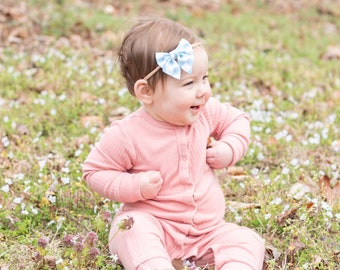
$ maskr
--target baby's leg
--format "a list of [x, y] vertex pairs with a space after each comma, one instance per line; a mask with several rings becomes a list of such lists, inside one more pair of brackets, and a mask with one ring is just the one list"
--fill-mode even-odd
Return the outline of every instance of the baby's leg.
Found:
[[110, 240], [118, 228], [117, 223], [123, 219], [128, 217], [132, 217], [134, 221], [132, 228], [128, 230], [120, 232], [113, 238], [109, 244], [109, 247], [112, 254], [116, 254], [126, 270], [172, 270], [174, 269], [171, 263], [171, 260], [164, 246], [164, 233], [162, 228], [156, 218], [149, 214], [138, 212], [130, 212], [128, 213], [122, 214], [115, 218], [111, 230], [109, 238]]
[[219, 231], [211, 244], [211, 248], [213, 251], [215, 259], [215, 264], [216, 270], [262, 270], [263, 265], [265, 248], [264, 245], [264, 241], [252, 230], [248, 228], [235, 225], [236, 224], [226, 223], [224, 227], [220, 228]]

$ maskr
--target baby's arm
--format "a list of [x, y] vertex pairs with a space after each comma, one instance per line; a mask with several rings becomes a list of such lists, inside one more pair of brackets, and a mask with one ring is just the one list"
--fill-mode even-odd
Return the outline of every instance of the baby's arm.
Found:
[[213, 100], [212, 104], [213, 106], [212, 110], [214, 111], [212, 115], [213, 116], [214, 130], [211, 135], [217, 140], [214, 140], [208, 145], [206, 153], [207, 158], [206, 161], [213, 169], [221, 169], [233, 165], [243, 157], [247, 151], [250, 139], [250, 124], [249, 117], [243, 112], [238, 109], [227, 104], [216, 104], [217, 100]]
[[111, 128], [104, 133], [100, 140], [92, 150], [85, 161], [83, 169], [83, 177], [91, 189], [103, 196], [112, 200], [122, 202], [134, 202], [140, 200], [151, 199], [157, 196], [162, 186], [163, 182], [160, 172], [154, 171], [139, 172], [135, 173], [131, 172], [132, 165], [134, 161], [134, 148], [129, 146], [127, 137], [122, 135], [119, 129]]

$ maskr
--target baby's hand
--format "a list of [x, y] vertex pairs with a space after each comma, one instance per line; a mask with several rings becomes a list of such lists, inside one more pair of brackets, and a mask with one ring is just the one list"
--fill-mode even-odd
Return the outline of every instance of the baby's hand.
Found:
[[215, 141], [211, 141], [208, 146], [206, 150], [206, 161], [211, 168], [216, 169], [220, 169], [225, 168], [229, 165], [232, 160], [232, 154], [233, 156], [232, 150], [229, 145], [223, 142]]
[[159, 171], [148, 171], [142, 175], [140, 186], [141, 192], [142, 197], [145, 199], [151, 199], [155, 198], [158, 194], [163, 184], [163, 180]]

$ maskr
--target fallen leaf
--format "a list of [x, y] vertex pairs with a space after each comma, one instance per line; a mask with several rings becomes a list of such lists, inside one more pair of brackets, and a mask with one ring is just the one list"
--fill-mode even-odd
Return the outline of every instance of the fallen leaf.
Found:
[[99, 98], [95, 95], [87, 92], [82, 92], [81, 95], [81, 101], [84, 102], [92, 102], [98, 99]]
[[28, 127], [24, 124], [18, 124], [16, 128], [17, 131], [19, 135], [29, 135], [30, 132]]
[[276, 248], [270, 244], [266, 244], [266, 250], [265, 255], [266, 261], [274, 259], [275, 261], [279, 261], [278, 260], [281, 255], [281, 251], [280, 253], [277, 248]]
[[258, 203], [249, 203], [234, 201], [227, 201], [226, 203], [227, 205], [237, 209], [248, 209], [257, 208], [261, 208], [261, 205]]
[[340, 59], [340, 46], [329, 46], [327, 49], [327, 51], [321, 55], [321, 59], [324, 60], [336, 60]]
[[325, 175], [319, 179], [318, 183], [320, 190], [322, 196], [330, 203], [340, 203], [340, 184], [339, 180], [332, 188], [331, 184], [331, 180], [329, 176]]
[[109, 119], [108, 117], [109, 122], [113, 122], [113, 121], [121, 119], [128, 115], [130, 112], [131, 111], [127, 108], [122, 106], [120, 107], [118, 107], [111, 111], [110, 114]]
[[296, 213], [299, 208], [297, 207], [290, 209], [287, 210], [277, 218], [277, 221], [279, 225], [283, 225], [288, 219], [296, 219], [297, 217]]
[[305, 248], [306, 247], [305, 244], [298, 239], [295, 239], [294, 241], [290, 243], [289, 250], [289, 251], [294, 252], [296, 252]]
[[316, 188], [308, 184], [300, 182], [298, 182], [292, 185], [288, 194], [288, 195], [296, 200], [301, 200], [307, 193], [311, 193], [316, 191]]
[[243, 167], [235, 166], [231, 167], [230, 166], [227, 170], [228, 174], [230, 175], [237, 176], [242, 175], [246, 175], [246, 172]]
[[103, 121], [102, 121], [101, 117], [97, 116], [84, 116], [82, 117], [81, 118], [81, 122], [83, 126], [87, 128], [90, 127], [97, 127], [101, 129], [104, 127]]
[[340, 140], [337, 140], [333, 141], [331, 145], [332, 145], [332, 149], [333, 148], [335, 152], [339, 153], [340, 151]]
[[173, 267], [177, 270], [182, 270], [183, 268], [183, 264], [181, 260], [179, 259], [174, 259], [172, 262]]

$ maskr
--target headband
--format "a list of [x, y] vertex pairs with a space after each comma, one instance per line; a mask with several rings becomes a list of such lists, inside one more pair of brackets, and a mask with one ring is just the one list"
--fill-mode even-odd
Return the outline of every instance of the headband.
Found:
[[177, 47], [173, 50], [167, 53], [165, 52], [156, 52], [155, 56], [158, 66], [152, 71], [142, 79], [147, 80], [150, 78], [160, 69], [165, 73], [173, 78], [180, 79], [181, 69], [191, 75], [194, 57], [193, 54], [193, 48], [201, 45], [201, 43], [197, 43], [191, 44], [185, 39], [181, 39]]

